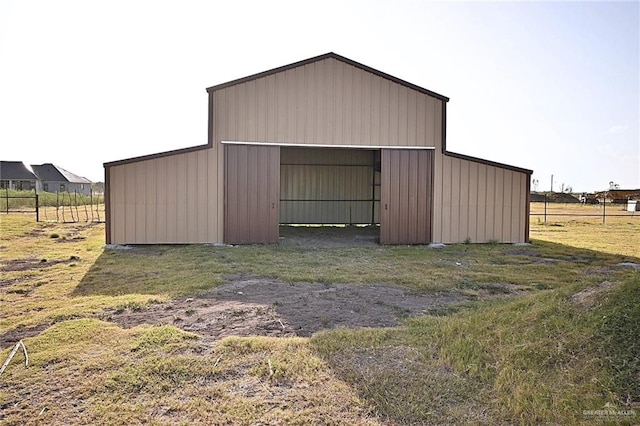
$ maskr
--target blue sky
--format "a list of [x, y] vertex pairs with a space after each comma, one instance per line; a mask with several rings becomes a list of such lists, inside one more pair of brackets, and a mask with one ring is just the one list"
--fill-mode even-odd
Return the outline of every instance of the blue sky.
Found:
[[5, 1], [0, 2], [0, 159], [33, 163], [52, 162], [93, 180], [103, 180], [103, 162], [206, 143], [207, 129], [207, 104], [206, 87], [332, 51], [449, 97], [447, 137], [449, 150], [535, 170], [539, 190], [549, 190], [552, 173], [556, 192], [563, 184], [577, 191], [605, 190], [611, 180], [626, 188], [640, 188], [640, 2], [438, 2], [416, 1], [130, 1]]

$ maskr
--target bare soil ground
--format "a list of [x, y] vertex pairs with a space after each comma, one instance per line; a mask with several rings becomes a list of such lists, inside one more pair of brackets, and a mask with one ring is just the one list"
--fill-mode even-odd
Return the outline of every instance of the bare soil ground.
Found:
[[404, 318], [429, 312], [436, 312], [467, 299], [457, 294], [416, 294], [403, 287], [391, 285], [360, 285], [309, 283], [288, 283], [266, 278], [246, 276], [227, 276], [228, 282], [212, 291], [199, 296], [177, 299], [168, 302], [140, 308], [114, 309], [105, 312], [101, 318], [129, 328], [144, 323], [157, 325], [171, 324], [200, 335], [206, 344], [228, 336], [309, 336], [322, 329], [341, 327], [387, 327], [399, 325]]

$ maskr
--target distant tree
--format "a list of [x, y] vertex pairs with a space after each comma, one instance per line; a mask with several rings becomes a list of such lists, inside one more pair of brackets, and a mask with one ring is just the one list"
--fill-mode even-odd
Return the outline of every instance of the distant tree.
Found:
[[609, 184], [609, 189], [612, 190], [618, 190], [620, 187], [620, 185], [612, 181], [610, 181]]
[[92, 191], [96, 193], [104, 193], [104, 191], [105, 187], [103, 182], [93, 182], [92, 185]]

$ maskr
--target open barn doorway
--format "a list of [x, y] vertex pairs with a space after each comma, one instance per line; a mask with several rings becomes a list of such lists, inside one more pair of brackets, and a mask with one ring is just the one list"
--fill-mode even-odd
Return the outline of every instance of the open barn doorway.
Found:
[[298, 147], [288, 147], [282, 146], [280, 156], [280, 174], [279, 239], [281, 243], [327, 246], [378, 244], [380, 232], [381, 149]]

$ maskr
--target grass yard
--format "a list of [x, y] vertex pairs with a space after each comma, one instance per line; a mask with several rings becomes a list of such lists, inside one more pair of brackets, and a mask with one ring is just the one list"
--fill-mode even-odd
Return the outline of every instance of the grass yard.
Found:
[[[30, 356], [27, 369], [20, 351], [0, 377], [0, 424], [374, 424], [637, 424], [640, 419], [640, 271], [620, 263], [640, 263], [640, 217], [608, 218], [604, 225], [597, 218], [557, 216], [545, 224], [531, 218], [532, 245], [453, 245], [440, 249], [400, 246], [323, 247], [275, 246], [214, 247], [209, 245], [139, 247], [129, 250], [104, 250], [104, 225], [94, 224], [35, 223], [31, 215], [0, 215], [0, 363], [6, 359], [16, 342], [22, 338]], [[442, 297], [460, 302], [419, 314], [395, 309], [399, 326], [344, 328], [317, 312], [322, 331], [300, 338], [291, 327], [282, 337], [235, 335], [230, 325], [244, 323], [250, 310], [253, 319], [288, 327], [285, 298], [239, 305], [243, 291], [235, 291], [230, 310], [220, 317], [222, 338], [204, 338], [213, 324], [204, 317], [223, 303], [212, 295], [235, 280], [251, 280], [306, 290], [308, 285], [328, 301], [336, 288], [373, 289], [394, 286], [406, 289], [407, 297]], [[152, 313], [173, 319], [166, 323], [144, 322]], [[120, 315], [138, 319], [124, 328], [119, 323]], [[385, 304], [372, 298], [369, 305]]]

